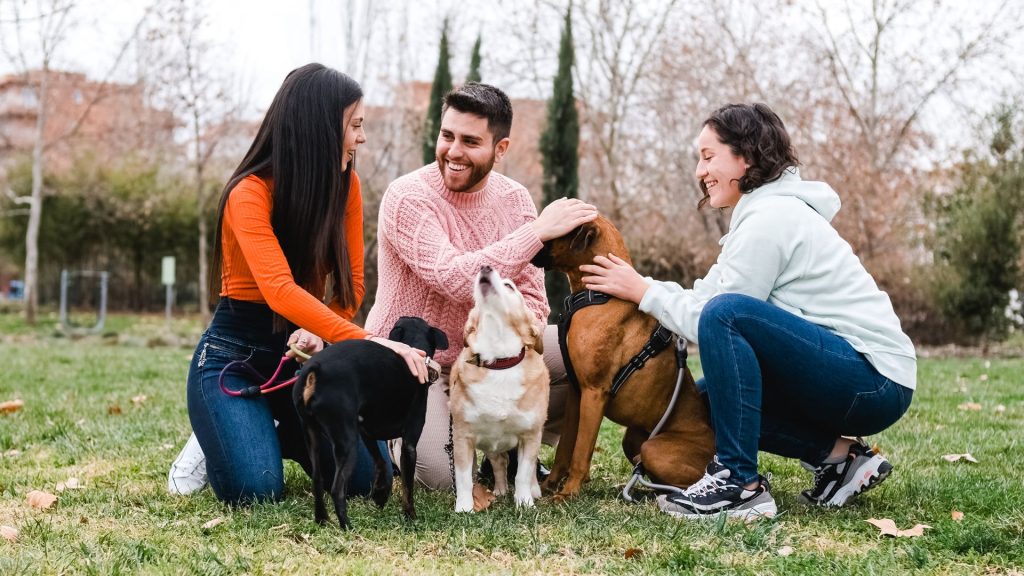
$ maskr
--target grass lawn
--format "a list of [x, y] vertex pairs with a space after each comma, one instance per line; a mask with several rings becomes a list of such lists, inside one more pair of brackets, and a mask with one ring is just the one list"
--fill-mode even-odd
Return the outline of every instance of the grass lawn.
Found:
[[[661, 574], [1024, 574], [1024, 359], [932, 358], [920, 362], [919, 391], [907, 416], [890, 430], [871, 439], [896, 466], [892, 477], [882, 486], [841, 510], [811, 509], [796, 502], [798, 491], [809, 486], [810, 476], [794, 462], [764, 454], [761, 472], [771, 472], [781, 514], [773, 520], [749, 524], [717, 521], [683, 522], [658, 513], [653, 504], [627, 505], [617, 496], [630, 471], [619, 449], [620, 428], [605, 421], [590, 481], [579, 498], [561, 507], [542, 502], [533, 510], [519, 511], [506, 499], [479, 515], [455, 515], [454, 494], [417, 491], [418, 521], [406, 524], [395, 496], [382, 511], [359, 499], [349, 509], [355, 532], [341, 533], [335, 524], [320, 527], [313, 522], [310, 482], [298, 466], [288, 464], [284, 502], [229, 510], [207, 490], [186, 499], [166, 494], [166, 469], [189, 433], [183, 382], [197, 329], [195, 322], [175, 322], [178, 345], [159, 344], [152, 336], [164, 326], [161, 318], [112, 317], [110, 334], [73, 340], [54, 336], [52, 317], [33, 329], [9, 315], [0, 315], [0, 357], [6, 376], [0, 383], [0, 401], [22, 399], [21, 411], [0, 416], [0, 524], [20, 530], [16, 543], [0, 539], [0, 574], [98, 573], [277, 574], [286, 573]], [[921, 538], [885, 538], [865, 519], [892, 518], [900, 528], [930, 525]], [[60, 496], [54, 507], [39, 511], [26, 504], [26, 493], [40, 489]], [[943, 454], [971, 453], [979, 462], [946, 462]], [[57, 492], [57, 483], [78, 478], [82, 488]], [[967, 402], [981, 405], [979, 410], [958, 408]], [[953, 509], [965, 514], [960, 522], [950, 517]], [[203, 525], [219, 517], [223, 522], [204, 530]]]

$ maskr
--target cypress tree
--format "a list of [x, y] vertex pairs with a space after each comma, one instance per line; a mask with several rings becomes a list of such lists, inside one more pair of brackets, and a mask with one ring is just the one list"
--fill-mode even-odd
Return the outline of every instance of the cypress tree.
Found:
[[440, 128], [443, 98], [453, 87], [452, 79], [449, 68], [449, 62], [450, 58], [447, 31], [447, 20], [444, 21], [441, 37], [438, 62], [433, 81], [424, 129], [423, 146], [423, 156], [424, 164], [429, 164], [435, 160], [435, 146]]
[[[560, 197], [577, 198], [578, 182], [578, 162], [579, 120], [575, 102], [572, 73], [574, 58], [570, 7], [566, 14], [559, 52], [559, 69], [554, 81], [553, 93], [548, 105], [546, 128], [540, 142], [544, 176], [543, 181], [543, 202], [545, 206]], [[563, 301], [568, 292], [568, 283], [564, 273], [548, 271], [545, 280], [547, 293], [552, 311], [552, 319], [557, 319], [563, 310]]]
[[481, 62], [481, 43], [482, 39], [479, 33], [472, 50], [470, 64], [470, 69], [465, 82], [481, 82], [480, 66]]

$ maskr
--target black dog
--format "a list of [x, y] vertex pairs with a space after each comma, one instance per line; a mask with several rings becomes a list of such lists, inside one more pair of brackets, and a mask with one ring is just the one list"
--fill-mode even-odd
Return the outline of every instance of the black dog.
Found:
[[[327, 515], [323, 500], [323, 480], [319, 458], [319, 443], [326, 435], [333, 447], [335, 474], [330, 490], [341, 529], [352, 528], [347, 516], [347, 485], [355, 466], [357, 442], [362, 439], [375, 461], [375, 475], [371, 498], [382, 508], [391, 494], [392, 486], [385, 481], [384, 462], [375, 441], [402, 437], [400, 464], [403, 489], [403, 512], [408, 519], [414, 519], [413, 488], [417, 444], [424, 426], [428, 386], [418, 382], [402, 358], [384, 346], [367, 340], [347, 340], [327, 347], [305, 363], [293, 390], [293, 399], [305, 432], [306, 446], [310, 457], [315, 503], [315, 518], [318, 523], [326, 523]], [[425, 351], [430, 359], [436, 351], [449, 348], [446, 335], [420, 318], [402, 317], [396, 323], [388, 338]]]

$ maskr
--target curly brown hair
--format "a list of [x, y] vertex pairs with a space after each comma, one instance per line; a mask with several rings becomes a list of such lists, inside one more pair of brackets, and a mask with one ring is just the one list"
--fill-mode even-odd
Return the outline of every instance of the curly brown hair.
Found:
[[[727, 145], [734, 154], [743, 158], [750, 165], [739, 181], [739, 189], [744, 194], [779, 178], [787, 168], [797, 166], [799, 162], [787, 131], [780, 117], [764, 103], [749, 104], [729, 104], [713, 112], [702, 124], [714, 130], [720, 142]], [[703, 195], [698, 204], [699, 209], [704, 207], [710, 199], [703, 181], [698, 183]]]

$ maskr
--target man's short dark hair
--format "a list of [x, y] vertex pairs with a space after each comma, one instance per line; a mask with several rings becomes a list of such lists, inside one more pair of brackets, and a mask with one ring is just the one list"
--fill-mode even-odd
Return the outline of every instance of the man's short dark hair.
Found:
[[509, 136], [513, 117], [512, 105], [507, 95], [496, 87], [486, 84], [474, 82], [469, 82], [450, 91], [444, 96], [442, 112], [442, 116], [449, 108], [453, 108], [457, 111], [476, 115], [487, 119], [489, 129], [496, 143]]

